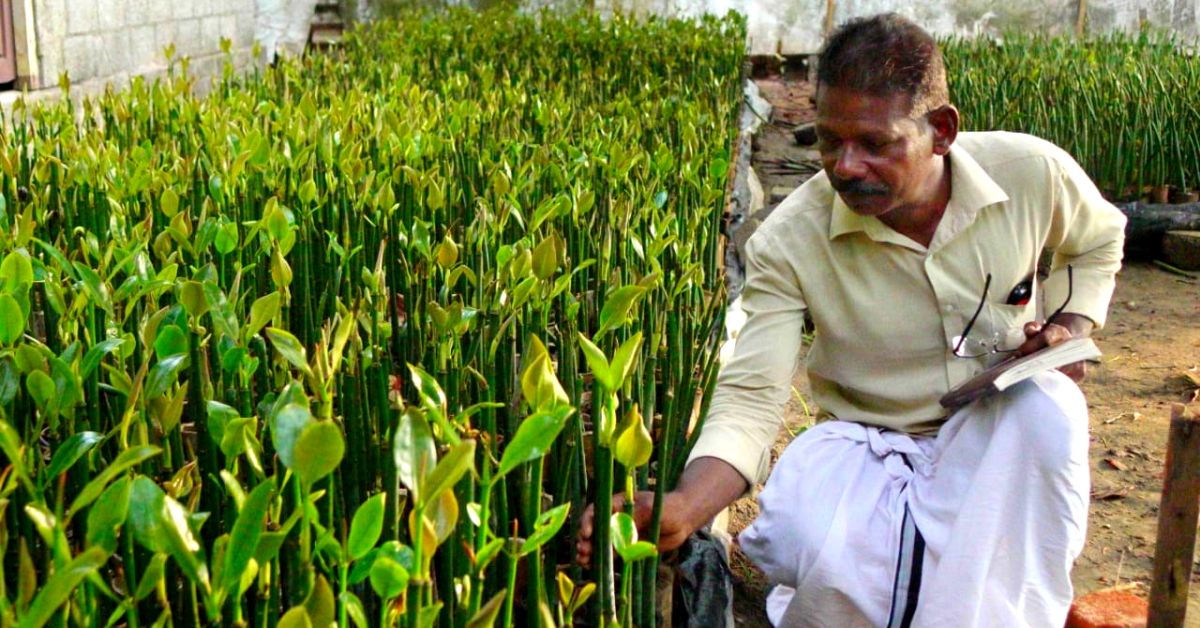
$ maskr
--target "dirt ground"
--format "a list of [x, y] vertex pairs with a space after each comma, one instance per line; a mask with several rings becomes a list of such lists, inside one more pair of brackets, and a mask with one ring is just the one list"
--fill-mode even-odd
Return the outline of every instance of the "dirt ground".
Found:
[[[1171, 403], [1196, 401], [1200, 390], [1200, 279], [1174, 274], [1146, 260], [1128, 261], [1119, 276], [1107, 326], [1094, 335], [1105, 355], [1101, 363], [1093, 367], [1083, 385], [1090, 410], [1092, 490], [1087, 543], [1071, 574], [1078, 594], [1119, 585], [1148, 596]], [[768, 207], [773, 204], [772, 190], [777, 197], [812, 174], [814, 153], [795, 144], [791, 131], [794, 126], [812, 119], [811, 88], [800, 79], [759, 79], [760, 88], [775, 108], [771, 124], [763, 127], [755, 141], [754, 169], [762, 182]], [[767, 585], [762, 576], [735, 550], [732, 562], [735, 579], [735, 618], [738, 626], [769, 626], [763, 608]], [[788, 407], [785, 430], [774, 448], [778, 456], [795, 432], [811, 422], [806, 377], [800, 373], [794, 385], [808, 405], [796, 400]], [[734, 504], [730, 532], [739, 532], [756, 515], [757, 505], [750, 499]], [[1193, 576], [1188, 626], [1200, 626], [1200, 575]]]

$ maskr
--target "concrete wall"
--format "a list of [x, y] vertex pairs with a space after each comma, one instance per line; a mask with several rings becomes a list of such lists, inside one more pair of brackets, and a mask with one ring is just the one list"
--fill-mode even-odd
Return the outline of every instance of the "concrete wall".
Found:
[[32, 15], [31, 25], [35, 38], [17, 36], [18, 45], [33, 46], [26, 50], [26, 86], [32, 89], [56, 86], [61, 72], [67, 72], [73, 85], [101, 82], [122, 83], [132, 75], [157, 73], [167, 67], [163, 50], [173, 42], [177, 57], [189, 56], [196, 76], [208, 76], [219, 70], [224, 58], [219, 44], [222, 37], [230, 39], [237, 65], [248, 63], [255, 38], [256, 0], [14, 0], [23, 15]]
[[[1037, 29], [1055, 32], [1075, 32], [1080, 0], [924, 0], [920, 2], [906, 2], [899, 0], [596, 0], [597, 10], [689, 16], [707, 12], [721, 15], [733, 9], [748, 16], [750, 51], [755, 54], [806, 54], [819, 50], [828, 23], [837, 24], [853, 17], [888, 11], [898, 12], [916, 20], [928, 29], [939, 34], [996, 34], [1008, 29]], [[1173, 30], [1182, 37], [1193, 40], [1200, 36], [1200, 0], [1087, 0], [1086, 6], [1088, 32], [1135, 31], [1143, 24]]]

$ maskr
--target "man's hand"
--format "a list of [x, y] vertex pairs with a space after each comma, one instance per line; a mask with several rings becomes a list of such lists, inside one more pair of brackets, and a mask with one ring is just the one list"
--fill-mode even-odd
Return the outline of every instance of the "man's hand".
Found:
[[[678, 548], [695, 529], [689, 526], [682, 515], [684, 510], [679, 501], [684, 498], [677, 492], [664, 493], [658, 547], [660, 553]], [[576, 541], [577, 562], [584, 567], [590, 566], [592, 553], [592, 537], [594, 526], [594, 505], [589, 505], [582, 515], [578, 537]], [[650, 491], [641, 491], [636, 494], [633, 516], [640, 535], [647, 533], [651, 521], [654, 499], [654, 493]], [[615, 514], [625, 509], [625, 495], [613, 495], [612, 510]]]
[[[1023, 356], [1037, 351], [1043, 348], [1059, 344], [1071, 338], [1088, 336], [1094, 326], [1093, 322], [1086, 317], [1078, 314], [1062, 313], [1053, 321], [1045, 324], [1034, 322], [1026, 323], [1023, 329], [1027, 339], [1016, 351], [1016, 356]], [[1087, 361], [1082, 361], [1063, 366], [1059, 370], [1077, 382], [1081, 382], [1087, 375]]]
[[[687, 466], [675, 491], [664, 494], [658, 548], [662, 552], [676, 549], [695, 531], [705, 525], [746, 490], [747, 482], [734, 467], [719, 459], [703, 456]], [[595, 513], [590, 504], [583, 514], [576, 544], [577, 562], [585, 566], [590, 564], [593, 550], [592, 541]], [[647, 535], [653, 509], [654, 494], [648, 490], [635, 494], [634, 520], [641, 536]], [[614, 495], [612, 508], [615, 513], [624, 509], [625, 500], [623, 495]]]

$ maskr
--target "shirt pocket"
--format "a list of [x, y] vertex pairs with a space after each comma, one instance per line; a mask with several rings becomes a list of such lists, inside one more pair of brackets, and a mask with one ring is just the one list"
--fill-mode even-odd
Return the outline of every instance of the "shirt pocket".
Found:
[[1012, 305], [1001, 303], [987, 303], [984, 313], [988, 319], [985, 323], [986, 327], [982, 332], [991, 335], [995, 348], [1000, 352], [1006, 352], [1013, 351], [1025, 341], [1024, 324], [1036, 320], [1036, 307], [1034, 298], [1024, 305]]

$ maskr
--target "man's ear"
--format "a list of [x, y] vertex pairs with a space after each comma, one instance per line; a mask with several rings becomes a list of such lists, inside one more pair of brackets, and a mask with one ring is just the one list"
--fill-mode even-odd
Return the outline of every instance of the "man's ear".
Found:
[[931, 111], [927, 115], [927, 119], [933, 131], [933, 152], [937, 155], [942, 156], [946, 155], [957, 136], [959, 125], [959, 113], [953, 105], [947, 104]]

